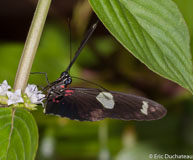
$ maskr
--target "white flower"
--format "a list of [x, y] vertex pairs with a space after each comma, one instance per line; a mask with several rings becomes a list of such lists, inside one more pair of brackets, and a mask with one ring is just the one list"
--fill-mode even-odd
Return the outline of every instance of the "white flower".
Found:
[[42, 102], [44, 99], [45, 95], [40, 93], [36, 94], [33, 94], [30, 98], [29, 96], [31, 103], [36, 104], [40, 104], [44, 103]]
[[22, 97], [21, 96], [21, 89], [19, 89], [14, 92], [7, 91], [8, 101], [8, 105], [20, 103], [24, 102]]
[[44, 99], [45, 95], [41, 93], [43, 92], [42, 91], [38, 91], [38, 89], [36, 85], [31, 85], [29, 83], [25, 90], [25, 92], [30, 99], [31, 103], [36, 104], [43, 104], [43, 102], [42, 102]]
[[25, 94], [26, 93], [28, 97], [30, 97], [34, 94], [36, 94], [41, 91], [38, 91], [38, 90], [37, 86], [32, 84], [31, 86], [29, 83], [25, 90]]
[[8, 84], [6, 80], [5, 79], [1, 85], [0, 83], [0, 96], [5, 96], [7, 93], [9, 88], [10, 89], [11, 88]]

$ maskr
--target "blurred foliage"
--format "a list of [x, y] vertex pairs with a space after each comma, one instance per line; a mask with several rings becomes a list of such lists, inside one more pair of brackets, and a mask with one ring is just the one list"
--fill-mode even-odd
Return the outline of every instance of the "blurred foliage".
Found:
[[3, 42], [1, 43], [0, 44], [0, 52], [1, 66], [0, 79], [1, 83], [4, 79], [8, 80], [8, 83], [12, 86], [13, 86], [14, 78], [16, 74], [17, 68], [21, 54], [23, 46], [23, 44], [19, 43], [9, 43]]
[[[193, 104], [192, 95], [177, 85], [160, 77], [149, 70], [116, 42], [111, 35], [105, 33], [98, 35], [96, 31], [90, 40], [71, 70], [71, 75], [77, 76], [98, 83], [108, 89], [134, 93], [139, 95], [148, 97], [157, 101], [167, 107], [169, 113], [162, 119], [157, 121], [143, 122], [128, 122], [117, 120], [107, 120], [99, 122], [83, 122], [73, 121], [53, 116], [44, 115], [41, 107], [36, 111], [33, 114], [38, 124], [40, 137], [39, 142], [39, 150], [36, 160], [50, 160], [54, 159], [59, 160], [85, 160], [102, 159], [100, 160], [111, 159], [121, 160], [130, 159], [148, 159], [149, 154], [157, 153], [158, 154], [192, 154], [193, 140]], [[56, 22], [48, 19], [44, 31], [33, 66], [32, 72], [47, 72], [49, 80], [52, 81], [59, 77], [60, 73], [65, 70], [70, 60], [70, 47], [68, 27], [61, 22]], [[1, 40], [0, 45], [0, 70], [0, 84], [5, 78], [13, 86], [14, 79], [24, 43], [22, 42], [9, 42]], [[182, 12], [187, 22], [192, 37], [192, 25], [193, 20], [191, 8], [193, 0], [175, 0]], [[41, 75], [30, 75], [29, 83], [36, 84], [40, 86], [46, 86], [45, 76]], [[107, 136], [105, 147], [101, 146], [102, 141], [99, 133], [101, 126], [106, 127]], [[74, 36], [72, 30], [72, 56], [80, 44], [81, 39]], [[86, 82], [74, 79], [72, 85], [86, 87], [96, 87]], [[107, 125], [102, 124], [107, 122]]]

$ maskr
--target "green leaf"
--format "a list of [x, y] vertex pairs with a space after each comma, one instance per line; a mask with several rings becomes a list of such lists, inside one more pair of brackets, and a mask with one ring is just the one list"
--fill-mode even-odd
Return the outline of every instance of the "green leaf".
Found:
[[38, 133], [37, 126], [33, 117], [29, 112], [23, 109], [15, 109], [8, 107], [5, 108], [0, 108], [0, 159], [3, 160], [32, 160], [36, 157], [35, 156], [37, 150], [38, 140]]
[[137, 58], [146, 65], [148, 68], [162, 76], [171, 80], [179, 84], [193, 93], [193, 85], [192, 62], [190, 50], [189, 45], [189, 35], [187, 27], [181, 14], [175, 4], [170, 0], [102, 0], [90, 0], [90, 3], [93, 9], [104, 24], [107, 28], [118, 41]]

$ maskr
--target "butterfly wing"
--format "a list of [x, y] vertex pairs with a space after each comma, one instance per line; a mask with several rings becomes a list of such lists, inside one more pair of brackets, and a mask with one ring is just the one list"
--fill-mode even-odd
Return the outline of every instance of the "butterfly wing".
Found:
[[167, 112], [165, 108], [161, 105], [153, 101], [146, 98], [124, 93], [118, 92], [109, 91], [109, 92], [91, 88], [70, 88], [61, 90], [60, 88], [51, 93], [47, 98], [45, 110], [45, 114], [51, 114], [58, 115], [62, 117], [67, 117], [74, 120], [74, 119], [82, 121], [86, 120], [89, 121], [95, 121], [100, 120], [106, 118], [111, 118], [125, 120], [154, 120], [162, 118]]

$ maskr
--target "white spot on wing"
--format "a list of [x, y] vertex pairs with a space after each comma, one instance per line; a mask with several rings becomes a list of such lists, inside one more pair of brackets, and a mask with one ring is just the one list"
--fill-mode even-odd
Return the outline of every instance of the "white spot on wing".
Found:
[[115, 104], [113, 97], [113, 95], [111, 93], [107, 92], [101, 92], [97, 95], [96, 99], [105, 107], [103, 108], [109, 109], [113, 109]]
[[144, 101], [142, 101], [143, 105], [142, 103], [142, 109], [140, 110], [141, 112], [142, 113], [146, 115], [148, 115], [148, 109], [149, 107], [148, 102]]

